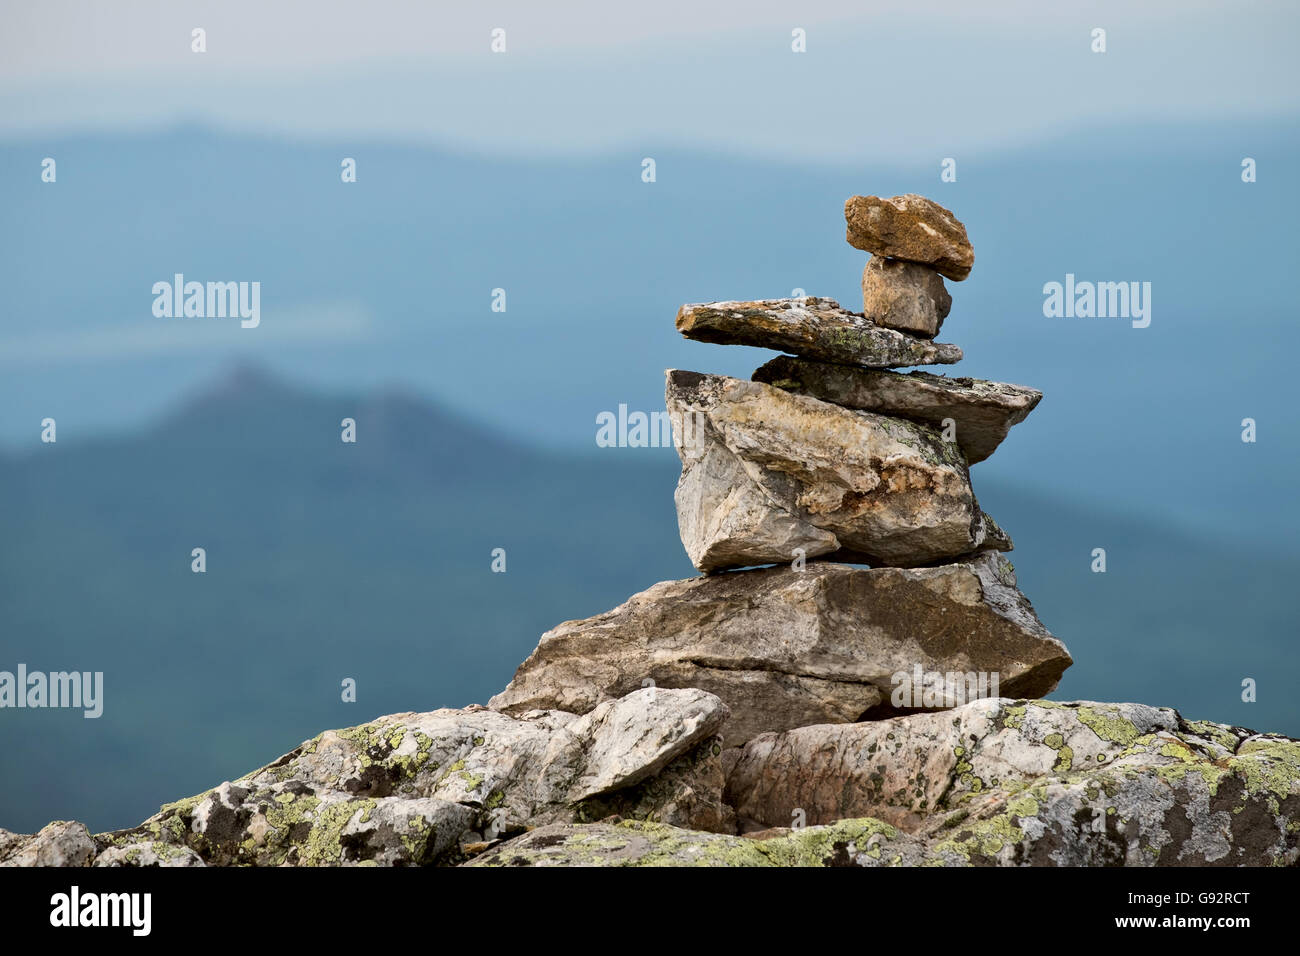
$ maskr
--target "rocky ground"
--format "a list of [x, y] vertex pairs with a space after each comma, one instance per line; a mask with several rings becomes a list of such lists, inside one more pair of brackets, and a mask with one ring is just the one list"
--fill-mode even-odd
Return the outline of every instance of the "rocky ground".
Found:
[[976, 701], [950, 710], [855, 723], [821, 724], [756, 735], [742, 747], [724, 748], [721, 736], [730, 712], [717, 696], [700, 691], [645, 688], [583, 714], [531, 710], [514, 717], [480, 707], [383, 717], [361, 727], [325, 732], [248, 776], [161, 808], [159, 813], [132, 829], [91, 835], [82, 824], [57, 822], [28, 837], [0, 831], [0, 866], [686, 865], [760, 866], [1195, 865], [1293, 865], [1300, 856], [1300, 741], [1184, 718], [1173, 710], [1142, 705], [998, 699]]

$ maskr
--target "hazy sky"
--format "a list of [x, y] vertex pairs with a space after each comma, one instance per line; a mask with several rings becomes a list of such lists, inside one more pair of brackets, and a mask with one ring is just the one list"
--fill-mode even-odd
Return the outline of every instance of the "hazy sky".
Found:
[[[1299, 94], [1293, 52], [1300, 6], [1289, 2], [1054, 2], [1010, 0], [977, 6], [958, 0], [899, 3], [662, 0], [634, 5], [591, 0], [473, 3], [220, 0], [85, 3], [78, 0], [4, 0], [0, 33], [0, 135], [29, 137], [69, 130], [155, 125], [181, 119], [310, 137], [408, 139], [492, 152], [569, 154], [682, 145], [823, 162], [846, 162], [883, 151], [902, 161], [994, 149], [1120, 121], [1294, 112]], [[207, 53], [191, 53], [191, 29], [206, 29]], [[490, 52], [491, 30], [505, 28], [507, 53]], [[791, 52], [791, 31], [805, 29], [807, 53]], [[1092, 52], [1092, 30], [1106, 29], [1106, 53]]]

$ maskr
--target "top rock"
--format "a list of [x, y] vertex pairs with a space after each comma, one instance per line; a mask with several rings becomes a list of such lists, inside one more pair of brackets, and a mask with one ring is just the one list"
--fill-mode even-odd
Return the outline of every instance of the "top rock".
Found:
[[920, 263], [955, 281], [963, 280], [970, 274], [975, 256], [964, 226], [949, 210], [920, 195], [907, 194], [886, 199], [874, 196], [853, 196], [845, 202], [846, 241], [854, 247], [878, 255]]

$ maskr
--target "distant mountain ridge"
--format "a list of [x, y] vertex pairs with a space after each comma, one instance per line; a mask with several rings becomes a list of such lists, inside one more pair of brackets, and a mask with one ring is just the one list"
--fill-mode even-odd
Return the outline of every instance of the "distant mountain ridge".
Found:
[[[380, 143], [298, 143], [193, 126], [122, 135], [82, 135], [0, 144], [0, 199], [14, 227], [0, 236], [0, 267], [8, 308], [0, 339], [0, 447], [35, 447], [41, 419], [54, 416], [68, 441], [141, 425], [234, 360], [245, 358], [326, 391], [371, 392], [391, 381], [523, 444], [594, 453], [595, 416], [623, 404], [646, 413], [661, 409], [664, 368], [707, 369], [746, 378], [771, 352], [688, 344], [671, 327], [682, 302], [790, 295], [796, 287], [854, 308], [864, 256], [843, 242], [842, 197], [857, 193], [934, 192], [970, 226], [980, 257], [943, 332], [966, 352], [962, 373], [1033, 386], [1047, 398], [985, 471], [1003, 483], [1042, 473], [1040, 459], [1061, 465], [1038, 491], [1192, 526], [1208, 522], [1253, 545], [1300, 518], [1288, 489], [1300, 462], [1300, 420], [1274, 411], [1288, 406], [1284, 375], [1263, 374], [1261, 343], [1283, 364], [1300, 344], [1300, 327], [1287, 320], [1294, 244], [1278, 211], [1300, 207], [1300, 182], [1275, 172], [1300, 162], [1296, 125], [1259, 118], [1094, 128], [1003, 153], [962, 157], [957, 182], [939, 183], [934, 165], [900, 167], [873, 156], [850, 168], [808, 167], [691, 150], [660, 149], [657, 182], [640, 182], [641, 148], [572, 160], [487, 157]], [[155, 319], [150, 284], [175, 274], [262, 282], [262, 322], [256, 330], [208, 319]], [[1133, 330], [1125, 320], [1047, 318], [1042, 286], [1070, 274], [1089, 281], [1151, 282], [1151, 327]], [[58, 184], [43, 184], [31, 170], [51, 151], [61, 158]], [[358, 183], [339, 182], [339, 155], [359, 158]], [[1260, 442], [1243, 447], [1239, 422], [1258, 420]], [[1259, 161], [1259, 181], [1241, 182], [1242, 155]], [[507, 312], [491, 311], [494, 288], [506, 291]]]

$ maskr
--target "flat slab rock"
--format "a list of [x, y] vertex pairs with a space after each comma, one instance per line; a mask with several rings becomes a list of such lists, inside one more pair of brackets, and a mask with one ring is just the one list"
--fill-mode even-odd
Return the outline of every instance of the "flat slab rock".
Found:
[[678, 437], [682, 471], [675, 494], [680, 536], [693, 565], [706, 572], [818, 557], [901, 567], [945, 561], [984, 549], [1012, 550], [1010, 539], [980, 510], [971, 487], [968, 467], [957, 444], [944, 441], [935, 429], [903, 419], [849, 409], [767, 385], [728, 377], [673, 370], [667, 373], [666, 405]]
[[819, 297], [747, 301], [733, 301], [682, 305], [676, 318], [676, 327], [686, 338], [709, 343], [742, 345], [773, 349], [823, 361], [878, 368], [957, 363], [964, 356], [960, 348], [952, 344], [937, 343], [876, 324], [866, 316], [844, 310], [835, 299]]
[[734, 817], [720, 802], [723, 774], [717, 732], [729, 715], [719, 698], [697, 689], [641, 689], [608, 701], [584, 714], [536, 711], [513, 717], [481, 707], [392, 715], [359, 727], [325, 732], [261, 769], [196, 796], [167, 805], [137, 828], [92, 836], [81, 823], [54, 822], [35, 835], [0, 834], [0, 866], [417, 865], [463, 860], [466, 846], [521, 832], [525, 827], [627, 814], [696, 829], [735, 830]]
[[967, 278], [973, 266], [974, 252], [964, 226], [951, 211], [929, 199], [915, 193], [887, 198], [872, 196], [853, 196], [845, 202], [846, 241], [854, 247], [881, 256], [906, 260], [927, 266], [944, 276], [957, 281]]
[[781, 356], [758, 368], [753, 375], [753, 380], [851, 409], [871, 411], [921, 422], [942, 430], [946, 418], [954, 422], [954, 437], [969, 465], [988, 459], [1013, 426], [1024, 420], [1043, 398], [1040, 391], [1024, 386], [961, 377], [951, 378], [923, 372], [900, 373], [880, 370], [862, 369]]
[[[915, 715], [874, 723], [808, 728], [751, 741], [728, 783], [741, 813], [757, 811], [779, 825], [736, 837], [631, 821], [545, 827], [498, 846], [470, 865], [724, 866], [1293, 866], [1300, 862], [1300, 741], [1204, 721], [1187, 721], [1172, 709], [1133, 704], [1004, 699], [979, 701], [947, 713]], [[787, 826], [801, 810], [809, 824], [795, 830]]]
[[538, 708], [583, 713], [652, 681], [658, 687], [696, 687], [718, 696], [730, 710], [731, 717], [719, 732], [729, 746], [741, 744], [763, 733], [823, 723], [848, 723], [890, 710], [894, 674], [921, 666], [925, 671], [998, 672], [1001, 692], [1034, 697], [1051, 691], [1072, 661], [1064, 645], [1048, 633], [1017, 588], [1009, 563], [991, 552], [964, 562], [923, 569], [866, 569], [826, 563], [811, 563], [802, 571], [781, 567], [659, 583], [603, 615], [562, 624], [546, 633], [507, 686], [488, 706], [516, 715]]

